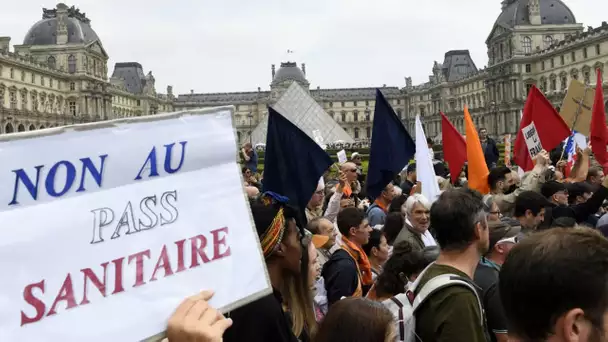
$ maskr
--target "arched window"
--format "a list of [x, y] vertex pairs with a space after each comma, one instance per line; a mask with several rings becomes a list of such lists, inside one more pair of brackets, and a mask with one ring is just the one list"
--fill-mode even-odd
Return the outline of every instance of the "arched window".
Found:
[[335, 119], [334, 115], [335, 115], [334, 111], [330, 111], [329, 114], [332, 118], [333, 119]]
[[341, 114], [341, 120], [342, 122], [346, 122], [346, 112], [343, 111]]
[[40, 129], [45, 129], [45, 127], [46, 126], [42, 125], [41, 124]]
[[68, 58], [68, 72], [74, 74], [72, 73], [76, 73], [76, 58], [74, 55], [70, 55]]
[[529, 54], [532, 53], [532, 41], [530, 37], [528, 36], [526, 36], [522, 38], [522, 47], [523, 51], [525, 54]]
[[367, 138], [371, 138], [371, 127], [366, 127], [366, 136]]
[[401, 119], [403, 118], [403, 114], [401, 109], [398, 109], [397, 112], [398, 117]]
[[354, 139], [359, 139], [359, 128], [354, 128]]
[[358, 120], [358, 111], [354, 111], [353, 114], [353, 121], [357, 122]]
[[54, 69], [56, 68], [56, 61], [55, 57], [51, 56], [49, 58], [48, 56], [47, 63], [49, 68]]
[[370, 121], [370, 117], [371, 113], [368, 109], [365, 113], [365, 121]]
[[544, 43], [544, 47], [546, 48], [550, 46], [553, 42], [553, 37], [550, 35], [548, 35], [543, 38]]
[[19, 124], [18, 128], [18, 132], [24, 132], [25, 130], [25, 126], [23, 124]]
[[6, 124], [5, 129], [5, 133], [13, 133], [14, 131], [14, 129], [11, 123], [10, 122]]
[[30, 125], [29, 127], [29, 131], [33, 131], [37, 129], [36, 128], [34, 125]]

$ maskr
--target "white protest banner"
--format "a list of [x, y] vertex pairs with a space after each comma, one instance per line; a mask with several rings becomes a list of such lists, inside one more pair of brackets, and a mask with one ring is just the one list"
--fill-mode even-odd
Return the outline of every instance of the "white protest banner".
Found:
[[348, 159], [347, 156], [346, 151], [343, 149], [337, 152], [337, 156], [339, 164], [341, 164], [346, 163]]
[[237, 148], [232, 117], [233, 107], [217, 108], [97, 123], [0, 136], [0, 265], [4, 275], [0, 283], [0, 341], [138, 341], [163, 332], [170, 316], [182, 300], [205, 289], [216, 291], [211, 304], [225, 312], [271, 293], [266, 268], [244, 192], [235, 152]]
[[521, 129], [531, 158], [534, 158], [542, 149], [542, 145], [535, 126], [533, 121], [527, 126]]

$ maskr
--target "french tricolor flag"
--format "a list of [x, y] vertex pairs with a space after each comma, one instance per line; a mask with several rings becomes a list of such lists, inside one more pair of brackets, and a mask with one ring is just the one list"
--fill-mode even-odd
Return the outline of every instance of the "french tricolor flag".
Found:
[[564, 174], [566, 178], [570, 176], [570, 172], [577, 158], [576, 150], [577, 148], [584, 149], [587, 147], [586, 137], [584, 135], [573, 130], [571, 135], [565, 140], [564, 152], [564, 156], [567, 162]]

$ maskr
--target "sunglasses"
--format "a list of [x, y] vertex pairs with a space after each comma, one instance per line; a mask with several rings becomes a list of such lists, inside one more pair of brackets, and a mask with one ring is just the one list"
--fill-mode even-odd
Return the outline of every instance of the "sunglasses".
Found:
[[501, 239], [495, 244], [510, 243], [516, 244], [520, 241], [520, 237], [518, 236], [515, 236], [507, 238]]

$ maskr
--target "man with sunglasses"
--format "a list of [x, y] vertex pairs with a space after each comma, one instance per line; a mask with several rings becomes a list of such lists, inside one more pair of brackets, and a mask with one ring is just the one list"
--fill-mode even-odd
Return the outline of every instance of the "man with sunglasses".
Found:
[[[487, 254], [481, 258], [476, 270], [474, 277], [474, 281], [480, 288], [479, 294], [484, 306], [490, 336], [493, 342], [504, 342], [508, 341], [507, 328], [507, 322], [505, 318], [498, 290], [499, 274], [500, 269], [510, 251], [519, 240], [521, 227], [515, 225], [511, 225], [509, 221], [497, 221], [488, 223], [490, 245]], [[518, 224], [516, 220], [513, 224]]]

